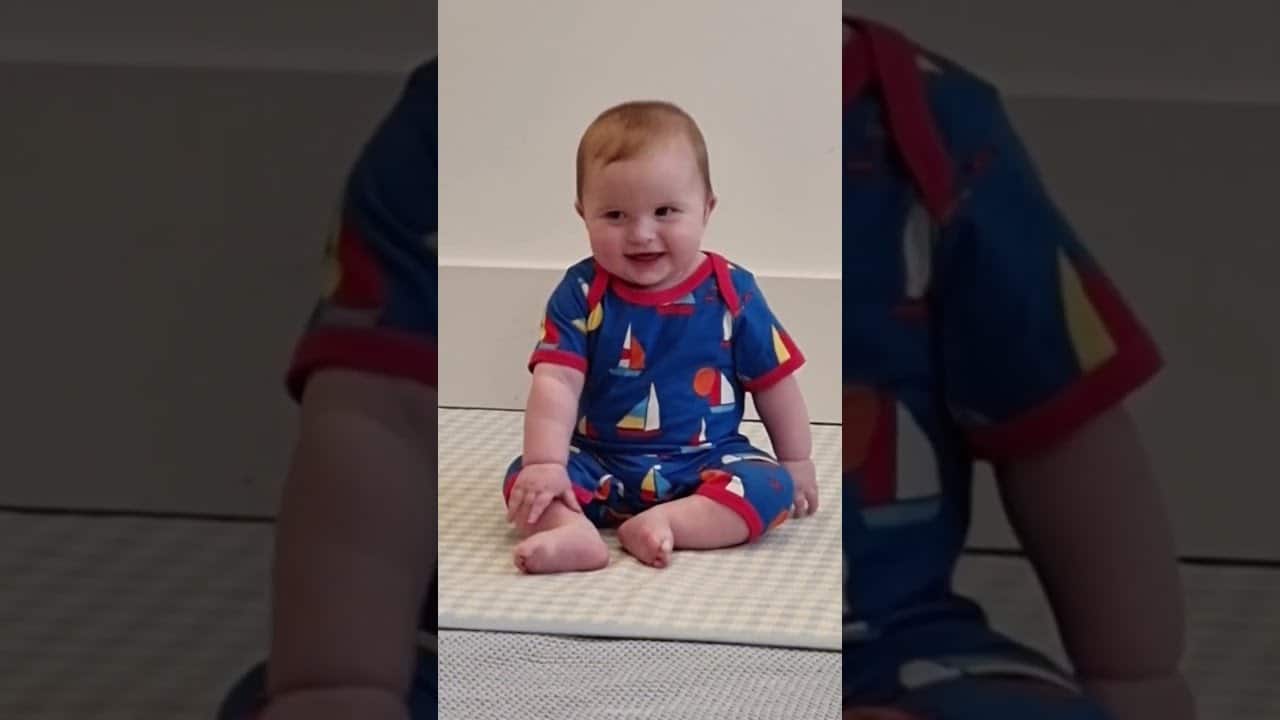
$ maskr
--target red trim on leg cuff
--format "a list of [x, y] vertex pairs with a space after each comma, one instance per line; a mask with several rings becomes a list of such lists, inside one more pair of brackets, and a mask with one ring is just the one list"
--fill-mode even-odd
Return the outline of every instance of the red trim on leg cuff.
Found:
[[754, 542], [764, 533], [764, 524], [755, 509], [743, 498], [729, 491], [723, 485], [713, 485], [704, 483], [698, 487], [696, 494], [707, 497], [735, 512], [746, 522], [749, 531], [748, 542]]

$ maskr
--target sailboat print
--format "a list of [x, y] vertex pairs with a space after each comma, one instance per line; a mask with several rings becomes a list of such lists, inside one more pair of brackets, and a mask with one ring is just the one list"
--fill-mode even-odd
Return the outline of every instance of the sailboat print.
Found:
[[645, 366], [645, 355], [642, 345], [632, 336], [632, 326], [628, 324], [625, 338], [622, 345], [619, 361], [616, 367], [611, 368], [610, 372], [616, 375], [631, 377], [640, 375]]
[[613, 476], [610, 474], [606, 474], [599, 479], [596, 491], [594, 497], [599, 500], [604, 501], [608, 499], [613, 485]]
[[670, 303], [666, 303], [658, 306], [656, 311], [661, 315], [692, 315], [696, 308], [696, 301], [692, 291], [682, 297]]
[[712, 443], [708, 441], [706, 433], [707, 427], [705, 417], [701, 419], [699, 432], [694, 435], [689, 442], [689, 444], [681, 448], [681, 452], [689, 453], [712, 447]]
[[931, 270], [934, 233], [933, 221], [925, 207], [917, 201], [911, 209], [904, 224], [902, 239], [903, 285], [903, 300], [894, 310], [896, 316], [902, 319], [920, 320], [926, 316], [927, 311], [925, 299], [931, 280]]
[[539, 349], [546, 350], [553, 350], [558, 349], [560, 339], [558, 329], [549, 317], [544, 317], [541, 328], [541, 336], [539, 344]]
[[735, 406], [735, 393], [730, 380], [722, 372], [717, 374], [715, 381], [712, 386], [708, 399], [711, 405], [710, 409], [712, 413], [722, 413], [732, 411]]
[[660, 411], [655, 385], [651, 384], [648, 397], [635, 405], [629, 413], [616, 424], [616, 428], [619, 435], [626, 437], [644, 438], [656, 436], [660, 431]]
[[726, 489], [739, 497], [745, 498], [745, 489], [742, 480], [739, 476], [734, 475], [726, 486]]
[[670, 491], [670, 483], [659, 471], [661, 465], [655, 465], [646, 474], [641, 482], [640, 496], [642, 501], [646, 503], [652, 503], [667, 496]]
[[[577, 318], [573, 320], [573, 325], [583, 332], [588, 333], [599, 328], [603, 319], [603, 303], [599, 302], [592, 308], [589, 308], [586, 318]], [[579, 278], [579, 284], [584, 297], [590, 297], [590, 287], [585, 281]]]
[[785, 364], [790, 360], [791, 356], [777, 326], [772, 327], [772, 339], [773, 347], [778, 364], [781, 365]]
[[931, 519], [940, 511], [941, 483], [936, 451], [929, 437], [906, 405], [888, 395], [881, 395], [869, 410], [872, 425], [864, 430], [871, 433], [867, 447], [852, 469], [846, 468], [846, 474], [855, 476], [860, 487], [863, 519], [871, 527], [886, 527], [910, 525]]

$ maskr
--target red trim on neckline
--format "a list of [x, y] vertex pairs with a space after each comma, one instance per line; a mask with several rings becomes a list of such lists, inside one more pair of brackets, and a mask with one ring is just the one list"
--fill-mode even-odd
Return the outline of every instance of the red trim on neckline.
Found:
[[[610, 285], [615, 293], [625, 301], [644, 306], [657, 306], [672, 302], [689, 293], [712, 274], [712, 261], [709, 253], [703, 253], [705, 259], [690, 276], [673, 287], [656, 291], [645, 290], [628, 284], [615, 276], [610, 275]], [[607, 271], [597, 263], [598, 272], [607, 273]]]
[[843, 25], [852, 29], [853, 36], [848, 44], [843, 45], [842, 81], [843, 93], [843, 105], [847, 106], [861, 95], [871, 80], [871, 68], [872, 60], [869, 47], [856, 20], [851, 18], [844, 18]]
[[857, 40], [844, 47], [844, 101], [846, 105], [873, 84], [878, 87], [883, 100], [884, 110], [895, 146], [902, 156], [930, 214], [938, 223], [945, 223], [950, 217], [956, 202], [952, 162], [940, 132], [934, 123], [922, 70], [917, 66], [918, 47], [894, 28], [860, 18], [845, 18], [844, 22], [858, 34]]

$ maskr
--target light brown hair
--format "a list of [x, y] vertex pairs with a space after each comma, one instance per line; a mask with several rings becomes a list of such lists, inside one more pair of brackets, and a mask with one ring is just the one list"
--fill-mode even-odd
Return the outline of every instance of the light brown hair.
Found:
[[632, 101], [617, 105], [604, 111], [588, 126], [579, 143], [577, 154], [577, 199], [581, 201], [585, 178], [590, 166], [602, 167], [611, 163], [632, 158], [657, 141], [679, 134], [688, 140], [693, 151], [708, 197], [712, 195], [708, 156], [704, 138], [696, 123], [690, 115], [674, 104], [662, 101]]

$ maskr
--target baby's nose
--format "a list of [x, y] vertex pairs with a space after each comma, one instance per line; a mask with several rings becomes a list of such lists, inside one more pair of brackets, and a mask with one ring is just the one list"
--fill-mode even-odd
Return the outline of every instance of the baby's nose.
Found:
[[631, 244], [638, 245], [645, 245], [654, 241], [657, 235], [656, 230], [656, 224], [646, 218], [642, 218], [635, 221], [631, 224], [628, 240]]

